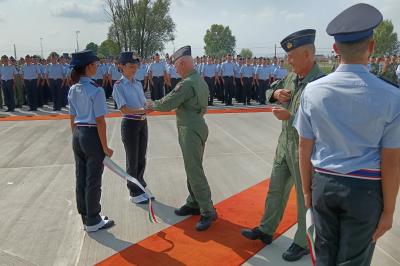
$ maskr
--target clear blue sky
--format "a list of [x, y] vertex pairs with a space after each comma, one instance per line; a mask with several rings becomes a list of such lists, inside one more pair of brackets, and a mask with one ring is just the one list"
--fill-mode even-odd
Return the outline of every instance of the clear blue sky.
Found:
[[[246, 1], [226, 0], [172, 0], [171, 14], [176, 24], [176, 39], [174, 43], [168, 43], [166, 52], [171, 52], [175, 48], [188, 44], [192, 45], [194, 55], [202, 55], [204, 45], [203, 38], [207, 28], [216, 23], [230, 26], [236, 38], [237, 49], [244, 48], [250, 48], [257, 56], [270, 55], [274, 52], [274, 45], [279, 43], [285, 36], [297, 30], [314, 27], [317, 31], [316, 44], [319, 53], [327, 54], [331, 52], [332, 38], [325, 33], [325, 29], [330, 20], [347, 7], [359, 2], [352, 0], [304, 0], [300, 1], [288, 0], [250, 0]], [[13, 54], [13, 43], [17, 48], [17, 56], [22, 56], [26, 54], [40, 54], [40, 38], [43, 38], [44, 52], [46, 56], [52, 50], [59, 52], [73, 52], [76, 47], [75, 31], [79, 30], [79, 44], [81, 48], [91, 41], [99, 43], [105, 39], [110, 24], [104, 11], [104, 0], [0, 0], [0, 54]], [[363, 2], [372, 4], [382, 12], [385, 19], [391, 19], [395, 26], [395, 31], [400, 32], [400, 0], [367, 0]], [[277, 51], [282, 54], [282, 49]]]

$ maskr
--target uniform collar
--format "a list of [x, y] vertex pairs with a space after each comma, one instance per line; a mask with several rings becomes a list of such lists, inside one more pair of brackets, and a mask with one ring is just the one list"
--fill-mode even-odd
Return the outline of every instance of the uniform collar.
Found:
[[366, 66], [361, 64], [340, 64], [337, 68], [335, 72], [351, 72], [362, 73], [369, 72]]
[[94, 81], [90, 78], [86, 76], [82, 76], [84, 77], [81, 77], [79, 81], [81, 82], [79, 83], [89, 83]]
[[[314, 64], [311, 70], [310, 71], [301, 81], [299, 80], [299, 84], [306, 84], [314, 80], [320, 76], [321, 76], [322, 71], [321, 70], [317, 63], [314, 63]], [[298, 77], [298, 75], [296, 80], [300, 79]]]

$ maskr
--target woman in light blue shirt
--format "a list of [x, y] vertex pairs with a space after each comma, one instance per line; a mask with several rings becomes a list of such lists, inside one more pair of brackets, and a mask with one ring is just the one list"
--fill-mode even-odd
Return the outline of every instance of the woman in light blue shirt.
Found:
[[[134, 56], [132, 52], [121, 52], [119, 60], [119, 66], [122, 72], [122, 78], [115, 83], [113, 89], [113, 96], [118, 108], [123, 115], [121, 126], [121, 132], [122, 140], [126, 153], [126, 170], [128, 174], [134, 177], [146, 188], [146, 183], [144, 179], [144, 175], [146, 163], [146, 157], [148, 137], [148, 128], [144, 108], [145, 108], [146, 100], [141, 82], [136, 80], [135, 76], [140, 64], [139, 59]], [[133, 183], [127, 180], [127, 186], [130, 193], [130, 202], [138, 204], [143, 204], [149, 202], [149, 195], [143, 191]]]
[[87, 232], [93, 232], [103, 229], [109, 228], [114, 225], [114, 221], [105, 216], [100, 216], [101, 207], [100, 203], [101, 193], [102, 174], [104, 169], [103, 162], [105, 155], [112, 157], [113, 151], [107, 145], [105, 114], [108, 114], [105, 95], [103, 88], [97, 86], [95, 82], [90, 78], [96, 74], [98, 57], [91, 51], [84, 51], [78, 53], [72, 54], [71, 70], [71, 78], [73, 85], [70, 89], [68, 95], [68, 100], [70, 107], [70, 117], [71, 127], [73, 134], [73, 148], [76, 167], [76, 198], [78, 211], [82, 218], [82, 221]]

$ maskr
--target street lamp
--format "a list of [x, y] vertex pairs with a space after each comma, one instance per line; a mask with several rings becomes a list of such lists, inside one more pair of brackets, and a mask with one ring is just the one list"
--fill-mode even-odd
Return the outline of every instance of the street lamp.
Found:
[[40, 40], [41, 52], [41, 57], [43, 60], [43, 39], [41, 36]]
[[79, 52], [79, 47], [78, 36], [80, 32], [79, 30], [77, 31], [76, 32], [76, 43], [77, 47], [76, 51]]

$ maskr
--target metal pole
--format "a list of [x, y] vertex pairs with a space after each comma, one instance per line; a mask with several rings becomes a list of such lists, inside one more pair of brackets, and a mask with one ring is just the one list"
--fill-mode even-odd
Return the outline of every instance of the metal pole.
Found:
[[81, 31], [76, 31], [76, 43], [77, 47], [76, 51], [79, 52], [79, 47], [78, 36], [80, 32]]
[[277, 47], [275, 43], [275, 49], [274, 47], [275, 53], [274, 51], [275, 58], [277, 55]]
[[17, 59], [16, 50], [16, 46], [14, 43], [13, 47], [14, 45], [14, 57], [16, 61]]
[[41, 53], [41, 57], [43, 60], [43, 38], [40, 38]]

